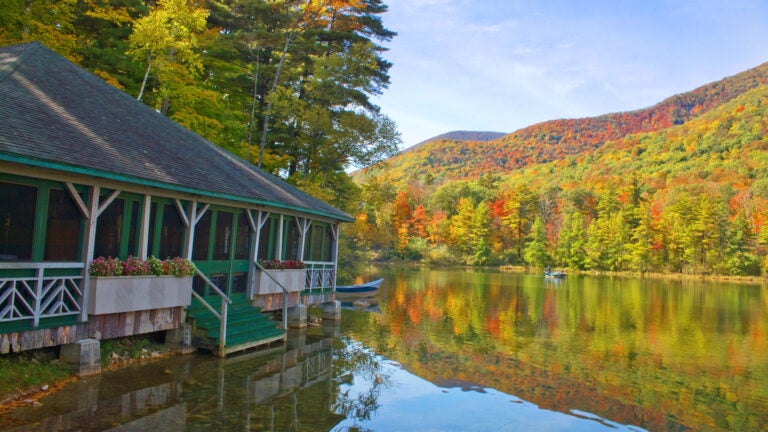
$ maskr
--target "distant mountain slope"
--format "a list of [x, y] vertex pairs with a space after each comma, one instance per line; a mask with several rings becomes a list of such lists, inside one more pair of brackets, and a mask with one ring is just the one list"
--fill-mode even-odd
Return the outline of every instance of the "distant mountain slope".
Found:
[[462, 131], [453, 131], [441, 134], [418, 143], [402, 151], [406, 152], [430, 142], [440, 140], [471, 141], [478, 141], [485, 142], [501, 138], [508, 134], [503, 132], [481, 131]]
[[689, 92], [673, 96], [651, 107], [629, 112], [615, 113], [589, 118], [552, 120], [527, 127], [491, 141], [463, 141], [450, 136], [443, 138], [438, 137], [416, 146], [390, 159], [387, 170], [393, 178], [405, 179], [409, 173], [429, 172], [436, 178], [454, 179], [473, 178], [489, 172], [500, 174], [507, 173], [528, 165], [562, 159], [567, 156], [591, 152], [609, 142], [632, 134], [662, 130], [681, 124], [761, 85], [768, 85], [768, 62], [757, 67], [703, 86]]
[[563, 160], [545, 164], [532, 164], [509, 175], [512, 184], [525, 184], [539, 190], [554, 186], [564, 189], [598, 187], [609, 183], [628, 182], [631, 177], [639, 180], [649, 191], [670, 194], [677, 188], [690, 189], [702, 185], [719, 185], [731, 191], [749, 188], [760, 198], [768, 199], [768, 92], [768, 86], [761, 86], [745, 93], [683, 124], [660, 131], [629, 135], [609, 143], [589, 154], [567, 157]]

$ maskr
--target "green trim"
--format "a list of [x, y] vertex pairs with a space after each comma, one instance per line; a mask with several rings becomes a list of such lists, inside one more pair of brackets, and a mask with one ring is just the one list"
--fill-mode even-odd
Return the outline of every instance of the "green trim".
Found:
[[[128, 255], [137, 255], [138, 250], [129, 251], [129, 246], [132, 240], [136, 249], [138, 249], [139, 235], [140, 229], [139, 229], [141, 214], [142, 199], [134, 194], [122, 193], [117, 199], [123, 199], [123, 216], [121, 230], [121, 234], [119, 251], [120, 257], [127, 258]], [[137, 209], [137, 216], [135, 220], [132, 218], [134, 205]], [[131, 239], [131, 230], [134, 229], [134, 237], [136, 238]]]
[[354, 218], [335, 215], [320, 211], [269, 201], [249, 198], [230, 194], [216, 192], [190, 187], [178, 185], [121, 174], [70, 165], [4, 153], [0, 153], [0, 160], [10, 162], [57, 170], [75, 174], [80, 174], [105, 179], [164, 189], [179, 192], [186, 193], [262, 206], [267, 206], [300, 212], [306, 214], [311, 214], [325, 217], [340, 221], [353, 222]]
[[37, 193], [35, 211], [35, 217], [33, 238], [32, 251], [32, 262], [40, 262], [44, 260], [44, 255], [46, 235], [48, 210], [49, 192], [49, 185], [45, 184], [41, 184], [37, 186]]

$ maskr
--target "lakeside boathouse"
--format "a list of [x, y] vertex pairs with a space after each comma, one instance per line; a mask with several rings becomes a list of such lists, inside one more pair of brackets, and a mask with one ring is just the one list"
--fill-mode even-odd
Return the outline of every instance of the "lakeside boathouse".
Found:
[[[350, 216], [238, 158], [179, 125], [36, 42], [0, 48], [0, 354], [59, 345], [72, 346], [81, 357], [83, 343], [159, 331], [169, 331], [180, 344], [202, 346], [219, 355], [283, 339], [289, 314], [300, 322], [306, 318], [306, 304], [334, 304], [339, 223], [354, 221]], [[154, 285], [160, 278], [118, 277], [116, 291], [100, 295], [102, 282], [88, 273], [88, 266], [96, 257], [189, 258], [198, 269], [197, 275], [176, 281], [177, 291], [166, 293]], [[302, 261], [305, 268], [288, 271], [264, 269], [258, 264], [263, 260]]]

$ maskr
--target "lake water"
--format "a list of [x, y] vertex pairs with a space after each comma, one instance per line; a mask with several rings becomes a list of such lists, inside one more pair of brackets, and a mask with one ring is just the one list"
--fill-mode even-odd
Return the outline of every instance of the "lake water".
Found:
[[0, 430], [133, 431], [579, 431], [768, 431], [768, 287], [758, 285], [624, 278], [570, 276], [562, 280], [546, 280], [540, 275], [467, 270], [387, 269], [372, 270], [370, 277], [386, 277], [377, 303], [366, 309], [344, 309], [342, 321], [291, 333], [285, 346], [218, 359], [206, 354], [189, 355], [123, 369], [80, 381], [41, 401], [42, 406], [17, 409], [0, 419]]

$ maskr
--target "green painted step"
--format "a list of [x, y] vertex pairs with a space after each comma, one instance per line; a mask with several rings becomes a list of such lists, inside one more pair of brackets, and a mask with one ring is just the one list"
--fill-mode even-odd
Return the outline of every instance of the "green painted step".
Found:
[[[245, 324], [256, 321], [264, 321], [274, 323], [268, 315], [262, 313], [256, 308], [252, 308], [251, 310], [237, 313], [228, 313], [227, 318], [228, 326], [237, 325], [240, 323], [245, 323]], [[209, 313], [205, 315], [201, 316], [191, 316], [191, 318], [195, 319], [196, 326], [199, 328], [219, 328], [219, 319]]]
[[[277, 328], [276, 322], [269, 321], [271, 322], [264, 322], [242, 323], [242, 324], [233, 326], [228, 324], [227, 327], [227, 337], [239, 334], [247, 334], [251, 333], [255, 334], [262, 331]], [[202, 330], [198, 334], [204, 335], [210, 338], [218, 338], [220, 331], [218, 327], [212, 328], [199, 329]]]
[[237, 335], [230, 338], [229, 336], [227, 339], [227, 345], [230, 346], [240, 345], [257, 340], [263, 340], [272, 339], [275, 337], [281, 336], [285, 333], [282, 329], [275, 328], [267, 333], [267, 331], [259, 333], [258, 335]]
[[[272, 340], [285, 334], [284, 330], [277, 327], [277, 323], [267, 314], [261, 312], [260, 308], [252, 306], [247, 298], [243, 294], [231, 298], [233, 302], [228, 306], [226, 343], [229, 348], [240, 345], [250, 345], [254, 342]], [[188, 317], [195, 322], [195, 337], [202, 345], [218, 346], [220, 328], [220, 322], [213, 314], [198, 301], [194, 300], [192, 305], [187, 308]], [[221, 299], [217, 298], [205, 299], [215, 310], [220, 311]]]

